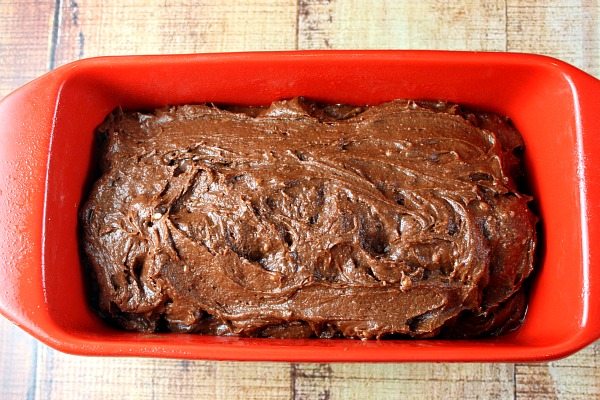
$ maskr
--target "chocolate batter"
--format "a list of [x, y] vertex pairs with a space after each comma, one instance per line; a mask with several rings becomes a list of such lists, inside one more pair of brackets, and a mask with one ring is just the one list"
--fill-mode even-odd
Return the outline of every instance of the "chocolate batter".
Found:
[[513, 328], [523, 316], [526, 304], [521, 285], [533, 268], [536, 218], [527, 206], [531, 198], [516, 191], [523, 140], [505, 119], [493, 114], [463, 112], [458, 105], [399, 100], [372, 107], [321, 105], [297, 99], [276, 102], [267, 108], [216, 107], [211, 105], [186, 105], [145, 113], [113, 112], [98, 131], [104, 138], [102, 171], [81, 211], [82, 245], [97, 284], [100, 313], [126, 329], [142, 331], [169, 331], [265, 337], [344, 337], [357, 338], [457, 336], [466, 337], [500, 333]]

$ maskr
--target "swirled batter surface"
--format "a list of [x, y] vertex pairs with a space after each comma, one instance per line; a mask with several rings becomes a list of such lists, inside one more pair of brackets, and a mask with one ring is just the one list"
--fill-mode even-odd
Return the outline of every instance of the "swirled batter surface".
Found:
[[189, 105], [161, 109], [150, 113], [114, 112], [98, 130], [103, 139], [101, 173], [81, 210], [82, 246], [97, 287], [97, 305], [102, 314], [126, 329], [267, 337], [330, 337], [379, 338], [392, 336], [431, 337], [437, 335], [465, 337], [496, 334], [516, 326], [524, 314], [526, 303], [521, 284], [533, 269], [536, 218], [527, 206], [531, 198], [517, 191], [523, 140], [506, 119], [493, 114], [466, 112], [456, 105], [398, 100], [371, 107], [320, 105], [297, 98], [261, 108], [217, 107], [210, 105]]

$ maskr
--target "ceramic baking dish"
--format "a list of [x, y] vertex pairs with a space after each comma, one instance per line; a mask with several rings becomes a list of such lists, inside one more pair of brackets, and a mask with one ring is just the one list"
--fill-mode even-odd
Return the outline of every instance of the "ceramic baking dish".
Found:
[[[494, 53], [392, 51], [252, 53], [98, 58], [68, 64], [26, 85], [0, 102], [0, 312], [32, 335], [56, 349], [75, 354], [137, 356], [203, 359], [314, 361], [513, 361], [554, 359], [569, 354], [600, 338], [600, 81], [565, 63], [542, 56]], [[528, 312], [522, 328], [502, 337], [478, 340], [391, 340], [387, 341], [264, 339], [212, 337], [183, 334], [145, 334], [120, 331], [103, 323], [88, 306], [78, 249], [77, 213], [91, 166], [92, 141], [95, 128], [113, 108], [141, 109], [173, 104], [206, 102], [260, 104], [299, 95], [327, 102], [373, 104], [397, 98], [444, 99], [510, 116], [524, 137], [526, 162], [542, 223], [538, 270], [532, 282]]]

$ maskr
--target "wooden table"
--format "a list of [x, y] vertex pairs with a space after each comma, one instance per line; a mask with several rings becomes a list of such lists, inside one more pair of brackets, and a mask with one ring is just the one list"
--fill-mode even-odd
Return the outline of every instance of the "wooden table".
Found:
[[[0, 0], [0, 97], [26, 82], [55, 67], [80, 58], [100, 55], [334, 48], [451, 49], [518, 51], [547, 54], [568, 61], [599, 78], [600, 74], [600, 5], [598, 1], [450, 1], [436, 0], [367, 2], [334, 0], [170, 1], [124, 1], [80, 0], [26, 1]], [[31, 338], [0, 317], [0, 399], [57, 399], [192, 398], [239, 399], [334, 399], [391, 398], [600, 399], [600, 341], [562, 361], [537, 364], [326, 364], [250, 363], [78, 357], [57, 352]]]

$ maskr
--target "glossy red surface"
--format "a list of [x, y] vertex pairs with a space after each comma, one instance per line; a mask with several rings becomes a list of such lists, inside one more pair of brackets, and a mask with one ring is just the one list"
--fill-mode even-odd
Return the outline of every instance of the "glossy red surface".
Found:
[[[144, 356], [207, 359], [314, 361], [499, 361], [542, 360], [566, 356], [600, 337], [600, 130], [600, 81], [560, 61], [540, 56], [498, 53], [391, 51], [318, 52], [253, 53], [105, 58], [83, 60], [57, 69], [7, 96], [0, 105], [0, 312], [34, 336], [56, 349], [75, 354]], [[225, 103], [260, 104], [299, 95], [330, 102], [372, 104], [396, 98], [443, 99], [509, 115], [525, 138], [527, 168], [541, 216], [543, 233], [538, 269], [532, 287], [527, 317], [521, 329], [503, 337], [479, 340], [413, 340], [385, 341], [242, 339], [179, 334], [144, 334], [118, 331], [104, 324], [87, 306], [77, 242], [77, 214], [91, 162], [92, 140], [95, 127], [117, 106], [130, 109], [209, 101]]]

